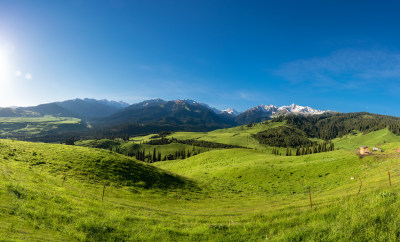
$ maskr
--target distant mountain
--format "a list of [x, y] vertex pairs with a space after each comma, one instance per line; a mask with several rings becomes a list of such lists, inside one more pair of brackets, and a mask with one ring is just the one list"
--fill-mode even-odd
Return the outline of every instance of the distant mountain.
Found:
[[220, 114], [221, 112], [221, 110], [215, 108], [210, 106], [207, 104], [198, 102], [193, 100], [187, 99], [183, 100], [181, 100], [189, 104], [196, 105], [200, 105], [205, 107], [213, 111], [217, 114]]
[[145, 108], [153, 107], [154, 106], [158, 106], [167, 103], [167, 101], [160, 99], [149, 99], [151, 100], [146, 100], [135, 104], [129, 105], [131, 106], [126, 107], [126, 110], [134, 111], [135, 110], [139, 110]]
[[127, 103], [122, 101], [116, 101], [104, 99], [99, 100], [91, 99], [94, 100], [109, 106], [113, 106], [119, 109], [122, 109], [127, 107], [131, 105]]
[[166, 101], [162, 99], [156, 99], [146, 100], [132, 105], [122, 102], [110, 101], [105, 99], [100, 100], [85, 98], [49, 103], [31, 107], [4, 108], [0, 108], [0, 117], [32, 117], [48, 115], [64, 117], [76, 117], [89, 121], [93, 124], [99, 126], [107, 126], [129, 124], [143, 124], [156, 126], [163, 125], [175, 126], [184, 130], [189, 127], [202, 127], [206, 129], [230, 127], [230, 126], [261, 122], [279, 116], [292, 114], [305, 116], [322, 114], [331, 111], [323, 111], [314, 109], [307, 106], [301, 106], [294, 104], [287, 106], [278, 107], [273, 105], [260, 105], [249, 109], [241, 113], [232, 108], [229, 108], [222, 111], [203, 103], [188, 99], [182, 100]]
[[129, 104], [123, 102], [109, 101], [104, 99], [100, 100], [86, 98], [84, 99], [77, 99], [69, 100], [61, 102], [56, 102], [55, 104], [69, 111], [79, 117], [86, 118], [94, 118], [105, 117], [113, 114], [129, 106]]
[[238, 116], [241, 113], [232, 108], [228, 108], [228, 109], [223, 110], [219, 112], [219, 114], [227, 116], [234, 117]]
[[326, 112], [332, 112], [330, 111], [324, 111], [313, 109], [307, 106], [305, 107], [294, 104], [291, 105], [279, 107], [272, 105], [261, 105], [251, 108], [240, 114], [235, 118], [236, 123], [241, 124], [255, 123], [264, 121], [282, 115], [286, 115], [290, 114], [301, 115], [305, 116], [322, 114]]
[[104, 117], [111, 115], [129, 106], [129, 104], [123, 102], [109, 101], [104, 99], [102, 100], [90, 99], [87, 98], [83, 99], [76, 99], [37, 105], [37, 106], [24, 107], [8, 108], [0, 108], [0, 117], [38, 117], [46, 115], [50, 115], [58, 117], [75, 117], [84, 119], [88, 119]]
[[154, 99], [131, 105], [125, 109], [108, 117], [98, 120], [97, 124], [111, 126], [109, 125], [133, 124], [169, 125], [177, 126], [183, 128], [197, 128], [201, 127], [206, 129], [217, 128], [230, 127], [234, 125], [233, 120], [228, 120], [214, 112], [211, 108], [200, 103], [190, 100], [183, 100], [165, 101], [161, 99]]
[[283, 106], [278, 108], [278, 112], [274, 115], [290, 114], [294, 114], [305, 115], [305, 116], [310, 115], [317, 115], [325, 113], [327, 111], [324, 111], [313, 109], [307, 106], [305, 107], [297, 105], [293, 103], [292, 105], [288, 106]]
[[19, 107], [18, 110], [21, 111], [27, 111], [35, 113], [39, 116], [50, 115], [58, 117], [78, 117], [78, 115], [60, 106], [56, 103], [50, 103], [46, 104], [41, 104], [36, 106], [28, 107]]
[[40, 116], [40, 114], [33, 112], [25, 110], [21, 110], [17, 108], [13, 107], [9, 107], [7, 108], [0, 108], [0, 117], [35, 117]]

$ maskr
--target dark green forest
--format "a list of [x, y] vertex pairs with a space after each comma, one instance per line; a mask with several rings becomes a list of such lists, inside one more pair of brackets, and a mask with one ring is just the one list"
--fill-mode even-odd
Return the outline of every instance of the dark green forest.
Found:
[[349, 134], [355, 130], [363, 132], [364, 134], [382, 129], [387, 128], [396, 135], [400, 135], [400, 119], [396, 117], [374, 114], [363, 112], [357, 113], [349, 113], [327, 114], [312, 116], [297, 116], [293, 115], [283, 116], [274, 119], [275, 122], [281, 122], [285, 121], [288, 125], [296, 128], [304, 132], [308, 137], [329, 140]]

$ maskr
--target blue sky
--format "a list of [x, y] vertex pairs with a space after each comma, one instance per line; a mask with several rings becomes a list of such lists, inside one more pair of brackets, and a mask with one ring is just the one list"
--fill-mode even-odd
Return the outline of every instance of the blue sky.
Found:
[[199, 1], [126, 1], [122, 0], [94, 1], [75, 0], [67, 1], [39, 1], [0, 0], [0, 106], [23, 106], [75, 98], [89, 98], [120, 100], [133, 103], [152, 98], [175, 99], [193, 99], [221, 109], [232, 107], [241, 111], [259, 104], [287, 105], [293, 103], [324, 110], [330, 109], [343, 112], [362, 111], [400, 116], [400, 37], [398, 25], [400, 21], [400, 2], [396, 1], [232, 1], [205, 0]]

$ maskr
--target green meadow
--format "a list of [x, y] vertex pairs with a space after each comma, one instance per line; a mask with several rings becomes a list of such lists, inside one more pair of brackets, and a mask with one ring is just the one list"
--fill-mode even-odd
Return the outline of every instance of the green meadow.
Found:
[[47, 115], [42, 117], [0, 117], [0, 137], [27, 137], [35, 135], [43, 135], [56, 132], [61, 132], [77, 130], [81, 130], [83, 126], [80, 119], [76, 118], [68, 117], [56, 117]]
[[[163, 161], [148, 164], [107, 149], [93, 148], [93, 141], [82, 141], [79, 146], [0, 140], [0, 238], [7, 240], [44, 240], [93, 241], [116, 240], [207, 241], [302, 241], [361, 241], [374, 240], [397, 241], [400, 236], [400, 158], [395, 150], [400, 147], [400, 138], [386, 129], [363, 134], [357, 132], [334, 140], [336, 151], [298, 156], [271, 155], [272, 147], [264, 147], [250, 136], [266, 129], [286, 124], [267, 122], [250, 126], [244, 126], [204, 133], [177, 132], [168, 136], [180, 139], [195, 139], [243, 146], [248, 148], [224, 149], [204, 149], [202, 153], [183, 159]], [[356, 150], [362, 145], [381, 147], [383, 151], [371, 156], [359, 157]], [[133, 138], [117, 147], [145, 145], [148, 150], [157, 147], [141, 143], [151, 140], [151, 136]], [[182, 144], [173, 143], [157, 146], [164, 154], [183, 147], [192, 148]]]

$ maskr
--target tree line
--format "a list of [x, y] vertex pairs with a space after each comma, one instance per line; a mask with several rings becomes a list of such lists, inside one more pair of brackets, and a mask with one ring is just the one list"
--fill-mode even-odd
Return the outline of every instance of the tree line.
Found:
[[[331, 151], [335, 150], [334, 143], [330, 142], [329, 143], [325, 142], [317, 144], [315, 144], [311, 146], [307, 146], [297, 147], [295, 152], [294, 155], [296, 156], [312, 154], [318, 153]], [[282, 155], [282, 154], [277, 147], [272, 149], [272, 154], [277, 155]], [[292, 148], [288, 147], [286, 149], [286, 156], [292, 156]]]
[[302, 131], [293, 127], [282, 126], [280, 127], [272, 128], [252, 135], [253, 139], [254, 138], [261, 144], [278, 147], [291, 147], [293, 148], [301, 146], [311, 146], [315, 143], [308, 139], [306, 134]]
[[163, 156], [162, 155], [160, 151], [153, 147], [153, 151], [147, 151], [147, 153], [146, 154], [146, 149], [136, 151], [135, 158], [138, 160], [145, 162], [152, 163], [160, 161], [172, 160], [181, 159], [185, 159], [190, 157], [201, 153], [201, 151], [200, 150], [196, 150], [194, 146], [192, 150], [188, 149], [183, 149], [185, 148], [176, 151], [172, 154], [167, 154]]
[[242, 146], [226, 144], [214, 142], [199, 140], [191, 139], [183, 140], [179, 140], [173, 137], [169, 139], [164, 137], [161, 137], [161, 139], [156, 139], [143, 142], [143, 144], [156, 145], [166, 145], [174, 142], [188, 145], [201, 147], [218, 149], [223, 149], [242, 148], [247, 148]]
[[387, 128], [396, 135], [400, 135], [400, 118], [390, 116], [374, 114], [363, 112], [357, 113], [348, 113], [326, 114], [310, 116], [291, 115], [278, 117], [272, 120], [275, 122], [286, 122], [286, 124], [302, 131], [309, 137], [322, 139], [325, 140], [329, 140], [349, 134], [355, 130], [367, 133]]

